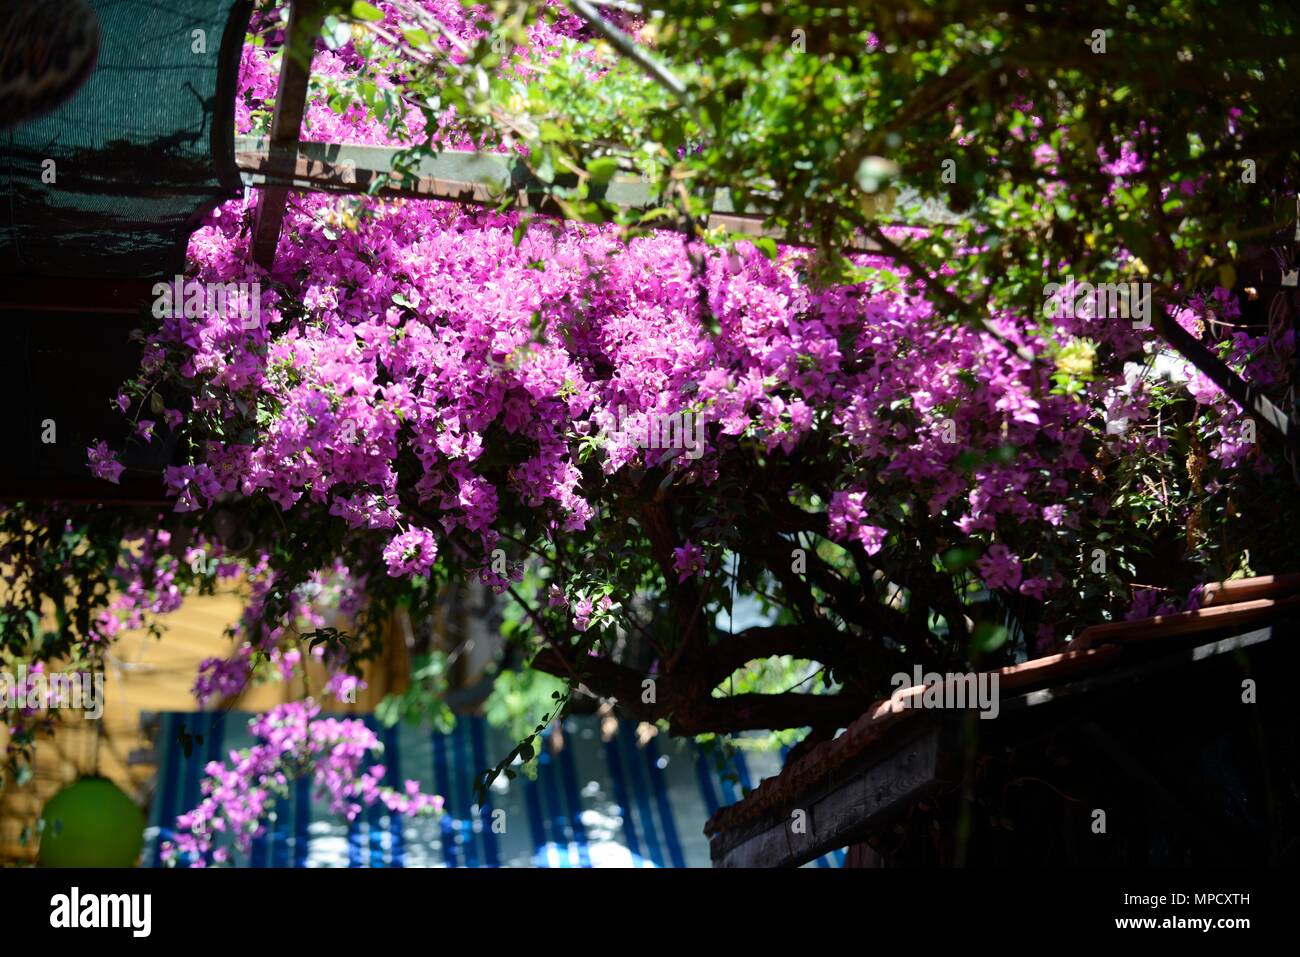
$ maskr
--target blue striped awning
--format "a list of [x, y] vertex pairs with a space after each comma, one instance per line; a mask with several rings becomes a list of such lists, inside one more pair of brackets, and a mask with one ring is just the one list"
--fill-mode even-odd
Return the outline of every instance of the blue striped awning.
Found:
[[[778, 771], [783, 754], [740, 750], [721, 768], [693, 742], [658, 736], [639, 746], [634, 722], [620, 721], [616, 735], [603, 742], [598, 718], [583, 716], [565, 720], [562, 748], [549, 730], [540, 753], [537, 778], [498, 779], [485, 806], [475, 807], [472, 786], [475, 776], [511, 751], [516, 741], [478, 717], [459, 717], [453, 732], [442, 734], [404, 725], [386, 729], [372, 717], [364, 718], [385, 744], [384, 762], [391, 786], [413, 777], [424, 791], [444, 795], [446, 812], [438, 818], [409, 819], [393, 815], [380, 805], [366, 811], [350, 824], [329, 813], [327, 805], [310, 793], [309, 781], [299, 781], [248, 855], [237, 856], [235, 866], [266, 867], [710, 867], [704, 823], [716, 809], [739, 800], [744, 790]], [[176, 816], [198, 805], [205, 763], [254, 743], [248, 729], [249, 713], [168, 713], [161, 715], [160, 761], [144, 860], [147, 865], [160, 866], [159, 843], [170, 838]], [[203, 738], [186, 758], [181, 744], [182, 732]], [[842, 866], [843, 851], [819, 859], [813, 866]]]

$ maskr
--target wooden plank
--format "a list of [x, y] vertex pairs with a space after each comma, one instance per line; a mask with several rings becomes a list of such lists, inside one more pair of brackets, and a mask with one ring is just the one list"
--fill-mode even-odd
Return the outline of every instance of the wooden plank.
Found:
[[923, 732], [865, 768], [860, 765], [832, 775], [820, 790], [803, 796], [794, 805], [783, 807], [747, 828], [716, 833], [709, 842], [714, 867], [797, 867], [856, 841], [869, 821], [907, 804], [931, 790], [939, 782], [942, 732], [941, 724], [933, 721]]
[[1131, 621], [1112, 622], [1088, 627], [1069, 645], [1072, 650], [1093, 647], [1101, 643], [1143, 641], [1203, 632], [1229, 627], [1239, 627], [1264, 621], [1300, 607], [1300, 595], [1278, 599], [1260, 599], [1199, 609], [1195, 611]]
[[[289, 19], [286, 31], [276, 102], [271, 127], [271, 142], [279, 146], [294, 146], [299, 139], [310, 77], [310, 67], [316, 39], [325, 14], [318, 0], [292, 0]], [[282, 225], [289, 190], [281, 187], [271, 187], [262, 191], [255, 214], [251, 248], [254, 261], [268, 270], [272, 267]]]
[[[1025, 709], [1057, 704], [1067, 699], [1100, 692], [1133, 682], [1149, 682], [1154, 678], [1169, 678], [1172, 672], [1212, 659], [1236, 653], [1268, 642], [1295, 631], [1294, 625], [1283, 632], [1276, 623], [1260, 629], [1186, 648], [1152, 660], [1075, 679], [1067, 683], [1032, 691], [1003, 701], [1002, 717]], [[1112, 650], [1119, 651], [1118, 646], [1109, 646]]]
[[1294, 592], [1300, 592], [1300, 574], [1293, 573], [1289, 574], [1263, 576], [1212, 583], [1204, 587], [1201, 607], [1210, 607], [1264, 598], [1278, 598]]
[[994, 672], [999, 676], [999, 694], [1018, 691], [1033, 684], [1048, 681], [1056, 682], [1109, 666], [1121, 652], [1118, 646], [1109, 646], [1076, 649], [1072, 646], [1065, 652], [1026, 661], [1016, 665], [1006, 666]]
[[[303, 142], [278, 146], [264, 137], [239, 136], [235, 143], [237, 165], [254, 185], [274, 184], [356, 194], [370, 191], [376, 179], [384, 175], [399, 179], [376, 191], [380, 194], [494, 205], [513, 191], [523, 203], [550, 189], [535, 177], [521, 158], [507, 153], [448, 150], [430, 154], [413, 149], [365, 144]], [[651, 184], [632, 174], [617, 174], [606, 184], [593, 186], [589, 195], [625, 208], [648, 209], [665, 204]], [[711, 205], [713, 212], [761, 222], [768, 211], [754, 204], [738, 209], [728, 189], [715, 192]], [[929, 203], [923, 228], [955, 221], [955, 216], [937, 204]], [[558, 177], [560, 185], [576, 185], [576, 177]], [[920, 198], [915, 194], [903, 194], [898, 201], [903, 203]]]

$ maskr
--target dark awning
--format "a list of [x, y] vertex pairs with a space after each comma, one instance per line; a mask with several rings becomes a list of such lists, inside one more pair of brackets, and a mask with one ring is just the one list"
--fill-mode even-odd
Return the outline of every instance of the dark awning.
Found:
[[251, 0], [94, 0], [102, 37], [96, 70], [76, 96], [49, 114], [0, 133], [0, 275], [106, 277], [118, 278], [166, 276], [182, 270], [188, 235], [212, 206], [239, 193], [240, 182], [233, 151], [233, 106], [240, 52], [251, 10]]
[[[72, 98], [48, 114], [0, 132], [0, 316], [10, 346], [0, 352], [0, 402], [8, 413], [0, 419], [0, 498], [64, 498], [143, 501], [162, 498], [160, 471], [170, 461], [174, 444], [164, 435], [147, 445], [129, 435], [127, 423], [111, 404], [118, 388], [138, 367], [141, 347], [127, 337], [147, 310], [153, 281], [182, 272], [189, 235], [215, 203], [238, 195], [241, 186], [234, 156], [234, 102], [240, 53], [251, 11], [251, 0], [92, 0], [100, 22], [101, 43], [95, 72]], [[86, 447], [101, 438], [122, 451], [127, 473], [120, 487], [89, 476]]]

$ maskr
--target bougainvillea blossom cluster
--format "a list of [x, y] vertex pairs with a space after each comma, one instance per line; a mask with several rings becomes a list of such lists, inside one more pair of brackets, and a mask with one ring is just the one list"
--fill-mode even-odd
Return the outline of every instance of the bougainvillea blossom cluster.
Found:
[[200, 805], [177, 819], [175, 841], [163, 843], [162, 852], [165, 862], [198, 867], [229, 862], [232, 851], [247, 854], [254, 840], [265, 833], [278, 801], [288, 798], [294, 782], [303, 775], [310, 779], [317, 797], [327, 797], [330, 811], [351, 822], [366, 808], [380, 803], [392, 813], [412, 817], [441, 812], [444, 799], [420, 792], [418, 782], [408, 779], [400, 790], [381, 784], [387, 772], [383, 764], [369, 764], [370, 760], [382, 754], [383, 746], [362, 720], [321, 717], [319, 704], [309, 700], [287, 703], [254, 718], [248, 726], [259, 742], [250, 748], [230, 754], [227, 763], [213, 761], [206, 765]]

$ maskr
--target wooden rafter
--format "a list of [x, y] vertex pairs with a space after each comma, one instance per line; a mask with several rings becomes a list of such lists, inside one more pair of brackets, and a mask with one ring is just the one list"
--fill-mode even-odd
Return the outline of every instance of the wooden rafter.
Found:
[[[250, 183], [267, 191], [277, 188], [449, 201], [491, 207], [513, 198], [515, 210], [563, 217], [563, 210], [550, 195], [551, 187], [535, 178], [522, 160], [510, 154], [450, 150], [429, 154], [401, 148], [345, 143], [300, 143], [277, 145], [263, 138], [245, 136], [236, 139], [236, 163]], [[797, 246], [812, 241], [764, 226], [765, 211], [755, 207], [738, 208], [727, 190], [714, 195], [707, 227], [747, 236], [765, 236]], [[590, 196], [624, 209], [647, 210], [666, 205], [647, 182], [634, 175], [616, 175], [609, 183], [591, 188]], [[930, 202], [920, 227], [938, 227], [951, 220], [952, 214]], [[656, 228], [685, 229], [688, 225], [684, 219], [675, 220], [655, 220]], [[865, 252], [880, 252], [880, 246], [865, 237], [853, 249]], [[908, 202], [905, 194], [898, 201]]]
[[1248, 382], [1194, 336], [1160, 310], [1154, 310], [1152, 316], [1154, 328], [1170, 346], [1227, 394], [1245, 413], [1260, 420], [1280, 438], [1292, 450], [1300, 449], [1300, 430], [1287, 414], [1257, 388]]

